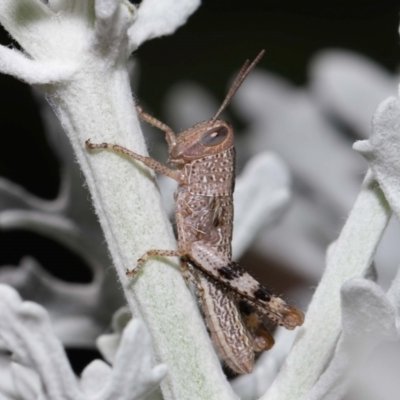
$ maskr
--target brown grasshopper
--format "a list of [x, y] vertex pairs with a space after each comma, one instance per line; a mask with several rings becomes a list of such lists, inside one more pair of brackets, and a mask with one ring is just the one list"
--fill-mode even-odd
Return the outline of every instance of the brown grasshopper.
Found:
[[169, 163], [177, 168], [172, 170], [149, 157], [142, 156], [120, 146], [106, 143], [92, 144], [89, 139], [86, 143], [87, 149], [106, 149], [123, 154], [141, 162], [150, 168], [177, 181], [178, 188], [174, 196], [176, 204], [175, 216], [178, 234], [178, 250], [148, 250], [138, 261], [136, 268], [127, 272], [127, 276], [134, 276], [150, 257], [179, 257], [182, 272], [186, 280], [195, 283], [209, 330], [218, 352], [232, 370], [238, 373], [249, 373], [253, 369], [255, 353], [267, 350], [275, 343], [265, 324], [270, 320], [289, 329], [302, 325], [304, 318], [303, 313], [290, 305], [261, 285], [239, 265], [231, 260], [231, 245], [233, 225], [233, 195], [235, 180], [235, 154], [233, 129], [228, 122], [217, 119], [247, 76], [263, 55], [263, 50], [250, 65], [249, 60], [244, 64], [220, 108], [211, 120], [200, 123], [176, 136], [171, 128], [143, 111], [137, 104], [136, 109], [140, 118], [165, 132], [169, 150]]

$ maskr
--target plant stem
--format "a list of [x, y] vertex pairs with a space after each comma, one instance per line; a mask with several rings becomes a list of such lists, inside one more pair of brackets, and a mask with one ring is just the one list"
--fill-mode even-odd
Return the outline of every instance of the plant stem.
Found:
[[194, 301], [174, 261], [149, 261], [135, 279], [126, 278], [125, 271], [134, 267], [138, 258], [149, 249], [173, 249], [176, 245], [171, 227], [162, 207], [153, 174], [139, 163], [133, 162], [115, 154], [104, 151], [89, 153], [84, 144], [89, 137], [94, 144], [105, 141], [119, 144], [141, 154], [146, 154], [146, 148], [135, 111], [126, 69], [113, 67], [101, 69], [96, 64], [96, 70], [89, 67], [73, 81], [61, 87], [44, 87], [49, 100], [60, 119], [71, 141], [91, 192], [96, 212], [99, 217], [117, 273], [133, 316], [143, 318], [152, 336], [157, 361], [168, 364], [169, 372], [162, 384], [162, 391], [165, 399], [230, 399], [235, 397], [223, 374]]
[[325, 272], [309, 306], [304, 325], [299, 330], [296, 341], [277, 378], [268, 392], [261, 399], [266, 400], [298, 400], [311, 389], [322, 373], [330, 359], [341, 330], [340, 287], [349, 279], [363, 276], [371, 263], [378, 244], [390, 218], [392, 213], [378, 184], [369, 170], [363, 183], [362, 188], [348, 219], [338, 239], [329, 255]]

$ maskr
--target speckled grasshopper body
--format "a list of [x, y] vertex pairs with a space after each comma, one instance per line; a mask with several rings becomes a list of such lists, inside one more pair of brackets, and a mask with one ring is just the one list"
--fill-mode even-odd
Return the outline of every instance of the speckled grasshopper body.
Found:
[[263, 50], [251, 64], [247, 61], [243, 66], [220, 108], [212, 119], [198, 124], [176, 136], [170, 128], [143, 111], [140, 106], [136, 106], [138, 114], [143, 120], [164, 131], [169, 148], [169, 163], [177, 168], [172, 170], [151, 158], [142, 156], [120, 146], [106, 143], [93, 144], [88, 140], [85, 145], [90, 149], [108, 149], [140, 161], [150, 168], [177, 181], [179, 186], [175, 194], [176, 209], [175, 213], [178, 235], [178, 250], [148, 250], [138, 261], [137, 267], [126, 273], [133, 277], [144, 264], [148, 258], [158, 256], [174, 256], [179, 257], [182, 272], [186, 280], [195, 284], [209, 330], [214, 343], [219, 353], [229, 367], [237, 373], [248, 373], [252, 371], [255, 353], [267, 350], [272, 347], [274, 341], [266, 326], [266, 322], [272, 321], [289, 329], [302, 325], [304, 317], [301, 311], [289, 305], [283, 300], [261, 285], [240, 266], [231, 260], [231, 245], [233, 225], [233, 193], [235, 181], [235, 159], [234, 136], [231, 126], [218, 118], [249, 73], [263, 55]]

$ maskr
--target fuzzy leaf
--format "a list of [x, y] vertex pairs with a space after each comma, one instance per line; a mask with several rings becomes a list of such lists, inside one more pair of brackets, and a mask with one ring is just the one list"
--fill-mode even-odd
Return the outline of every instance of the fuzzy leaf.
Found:
[[328, 113], [332, 114], [349, 126], [362, 138], [368, 137], [370, 132], [370, 120], [377, 106], [383, 99], [396, 94], [398, 78], [370, 59], [361, 55], [349, 51], [337, 50], [327, 50], [319, 53], [312, 60], [310, 66], [311, 84], [313, 92], [317, 97], [318, 101]]
[[179, 2], [172, 0], [144, 0], [141, 4], [138, 11], [138, 19], [128, 32], [129, 38], [130, 51], [133, 51], [145, 41], [157, 37], [173, 33], [176, 29], [185, 23], [187, 19], [197, 8], [200, 4], [200, 0], [182, 0]]
[[0, 72], [13, 76], [29, 84], [51, 84], [64, 82], [72, 78], [74, 73], [77, 71], [77, 66], [72, 63], [66, 63], [62, 65], [55, 63], [40, 63], [29, 58], [21, 52], [17, 50], [8, 48], [4, 46], [0, 46]]
[[[118, 350], [115, 358], [114, 367], [110, 382], [107, 386], [102, 394], [101, 399], [106, 400], [118, 399], [123, 400], [131, 400], [136, 399], [144, 395], [151, 390], [155, 388], [165, 376], [167, 372], [167, 367], [163, 365], [152, 367], [153, 364], [151, 352], [151, 340], [143, 323], [138, 320], [133, 320], [127, 326], [122, 336], [121, 344]], [[131, 362], [135, 359], [135, 363]]]
[[285, 164], [281, 161], [279, 157], [271, 153], [260, 153], [249, 161], [237, 181], [234, 197], [235, 210], [234, 227], [232, 246], [234, 259], [238, 259], [253, 241], [256, 236], [265, 226], [274, 222], [278, 219], [287, 208], [290, 197], [290, 176]]
[[346, 392], [352, 377], [360, 368], [376, 345], [384, 340], [395, 340], [399, 338], [395, 322], [396, 312], [395, 308], [381, 288], [375, 283], [365, 279], [356, 278], [348, 281], [341, 288], [342, 310], [342, 321], [343, 331], [332, 360], [326, 370], [309, 393], [301, 398], [304, 400], [340, 400]]
[[[0, 284], [0, 335], [4, 340], [9, 351], [13, 353], [17, 360], [35, 370], [40, 377], [45, 391], [51, 398], [73, 399], [78, 400], [82, 398], [78, 391], [75, 378], [71, 370], [62, 346], [54, 334], [46, 311], [40, 306], [31, 302], [22, 302], [15, 290]], [[20, 381], [17, 387], [24, 392], [30, 388], [29, 393], [37, 386], [30, 378]]]
[[[363, 276], [367, 271], [372, 261], [373, 256], [391, 215], [391, 211], [371, 173], [368, 173], [366, 177], [361, 191], [346, 223], [328, 258], [328, 264], [322, 279], [314, 295], [306, 315], [305, 323], [299, 330], [298, 338], [283, 367], [280, 375], [262, 400], [298, 399], [311, 389], [322, 373], [330, 359], [341, 331], [340, 289], [343, 283], [352, 278]], [[290, 386], [285, 386], [285, 382], [291, 382]]]
[[118, 54], [121, 50], [125, 53], [124, 56], [127, 57], [128, 55], [125, 51], [125, 46], [121, 46], [121, 43], [127, 43], [126, 33], [132, 25], [137, 17], [137, 11], [134, 5], [126, 0], [96, 0], [95, 4], [96, 24], [96, 32], [95, 47], [101, 54], [105, 54], [108, 52]]
[[272, 349], [261, 354], [257, 361], [253, 371], [249, 374], [244, 374], [234, 379], [231, 384], [236, 393], [240, 398], [242, 400], [255, 400], [265, 393], [276, 377], [283, 363], [293, 344], [295, 338], [296, 332], [291, 332], [279, 327], [274, 335], [276, 343]]
[[101, 360], [95, 360], [88, 364], [82, 372], [80, 386], [82, 391], [90, 398], [91, 398], [99, 394], [103, 390], [105, 385], [110, 378], [112, 373], [111, 367]]
[[25, 400], [36, 400], [40, 396], [44, 396], [43, 389], [38, 375], [32, 370], [28, 368], [16, 363], [12, 363], [11, 369], [12, 369], [13, 378], [16, 389], [20, 397]]
[[374, 115], [372, 123], [372, 132], [369, 140], [359, 141], [354, 144], [354, 149], [358, 151], [367, 159], [374, 174], [391, 207], [399, 219], [400, 215], [400, 186], [398, 177], [400, 172], [400, 161], [399, 157], [400, 147], [400, 102], [397, 98], [391, 97], [382, 102], [377, 109]]

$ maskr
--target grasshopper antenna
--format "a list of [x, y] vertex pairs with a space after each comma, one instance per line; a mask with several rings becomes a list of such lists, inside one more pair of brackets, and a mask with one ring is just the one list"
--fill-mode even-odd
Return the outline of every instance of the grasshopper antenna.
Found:
[[211, 120], [212, 125], [226, 107], [241, 85], [251, 71], [263, 56], [265, 52], [264, 48], [257, 56], [249, 66], [250, 61], [246, 60], [239, 73], [228, 92], [222, 104], [214, 116]]

